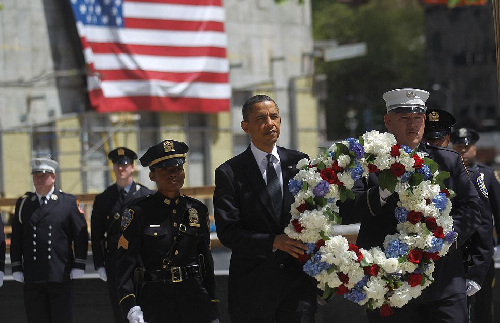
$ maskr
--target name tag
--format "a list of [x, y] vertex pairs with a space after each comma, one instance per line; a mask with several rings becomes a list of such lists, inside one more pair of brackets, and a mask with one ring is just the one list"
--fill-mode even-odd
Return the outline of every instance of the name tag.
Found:
[[150, 228], [156, 228], [161, 226], [156, 224], [152, 224], [151, 223]]

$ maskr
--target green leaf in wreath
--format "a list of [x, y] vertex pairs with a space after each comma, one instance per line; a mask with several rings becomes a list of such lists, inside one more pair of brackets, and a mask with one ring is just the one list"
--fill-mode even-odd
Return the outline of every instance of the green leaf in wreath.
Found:
[[345, 145], [342, 143], [336, 143], [336, 149], [335, 154], [337, 157], [343, 155], [348, 155], [349, 153], [349, 148]]
[[398, 179], [394, 176], [390, 170], [391, 169], [387, 169], [382, 171], [381, 170], [379, 177], [379, 185], [381, 189], [386, 189], [390, 191], [390, 192], [394, 192]]
[[327, 283], [325, 286], [325, 290], [322, 296], [323, 299], [327, 300], [336, 295], [333, 294], [333, 290]]
[[361, 266], [364, 267], [372, 265], [364, 258], [363, 258], [360, 263]]
[[320, 161], [317, 166], [318, 171], [319, 170], [322, 170], [326, 168], [326, 166], [323, 161]]
[[324, 231], [321, 231], [320, 234], [321, 238], [326, 241], [330, 240], [330, 237], [327, 235], [326, 235]]
[[343, 220], [343, 219], [339, 214], [335, 213], [334, 214], [334, 220], [336, 224], [342, 224]]
[[322, 197], [316, 197], [314, 198], [314, 202], [315, 202], [317, 206], [323, 207], [327, 205], [327, 199]]
[[355, 197], [354, 193], [350, 190], [348, 190], [345, 186], [341, 186], [340, 189], [340, 199], [342, 203], [346, 201], [348, 199], [355, 199]]
[[410, 177], [408, 181], [408, 183], [412, 186], [417, 186], [423, 181], [424, 177], [424, 175], [419, 173], [413, 173]]
[[336, 265], [332, 265], [332, 267], [330, 267], [327, 271], [328, 274], [331, 274], [337, 270], [338, 270], [338, 267]]
[[427, 157], [424, 157], [424, 164], [428, 166], [431, 173], [432, 174], [434, 174], [438, 169], [438, 164], [433, 160]]
[[308, 187], [308, 183], [305, 181], [303, 181], [302, 184], [302, 189], [303, 191], [307, 191]]
[[439, 172], [439, 173], [434, 179], [434, 183], [440, 185], [441, 189], [447, 188], [446, 187], [444, 183], [444, 179], [445, 180], [450, 177], [450, 173], [446, 171], [441, 171], [443, 172]]
[[305, 201], [309, 206], [314, 207], [314, 201], [312, 197], [308, 197]]

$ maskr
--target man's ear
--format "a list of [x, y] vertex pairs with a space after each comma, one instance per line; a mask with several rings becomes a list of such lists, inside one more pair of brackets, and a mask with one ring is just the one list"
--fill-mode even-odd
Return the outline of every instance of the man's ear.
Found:
[[149, 177], [151, 181], [155, 182], [155, 173], [152, 171], [149, 172]]
[[248, 133], [248, 122], [244, 120], [242, 121], [241, 122], [241, 126], [242, 130], [246, 133]]
[[384, 123], [387, 129], [389, 130], [389, 128], [391, 124], [391, 119], [389, 114], [385, 114], [387, 115], [384, 115]]

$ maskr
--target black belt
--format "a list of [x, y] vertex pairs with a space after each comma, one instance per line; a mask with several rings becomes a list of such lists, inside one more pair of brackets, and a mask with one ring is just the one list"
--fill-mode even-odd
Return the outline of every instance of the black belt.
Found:
[[153, 282], [174, 283], [181, 282], [188, 279], [196, 277], [201, 279], [200, 271], [198, 265], [191, 265], [193, 266], [177, 267], [173, 267], [163, 270], [158, 270], [146, 271], [144, 277], [145, 281]]

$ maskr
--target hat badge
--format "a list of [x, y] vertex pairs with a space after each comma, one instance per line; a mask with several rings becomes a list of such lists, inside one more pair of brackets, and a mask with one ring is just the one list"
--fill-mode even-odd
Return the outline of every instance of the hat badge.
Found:
[[175, 151], [174, 147], [174, 143], [171, 141], [165, 141], [163, 145], [164, 147], [164, 152], [167, 153], [173, 151]]
[[461, 137], [467, 137], [467, 129], [465, 128], [461, 128], [460, 127], [458, 136]]
[[439, 122], [439, 113], [436, 111], [434, 111], [429, 114], [429, 121], [434, 122]]
[[121, 149], [118, 149], [117, 153], [120, 157], [121, 156], [125, 155], [125, 153], [124, 149], [120, 148]]
[[414, 98], [416, 96], [414, 91], [407, 91], [406, 96], [409, 98]]

